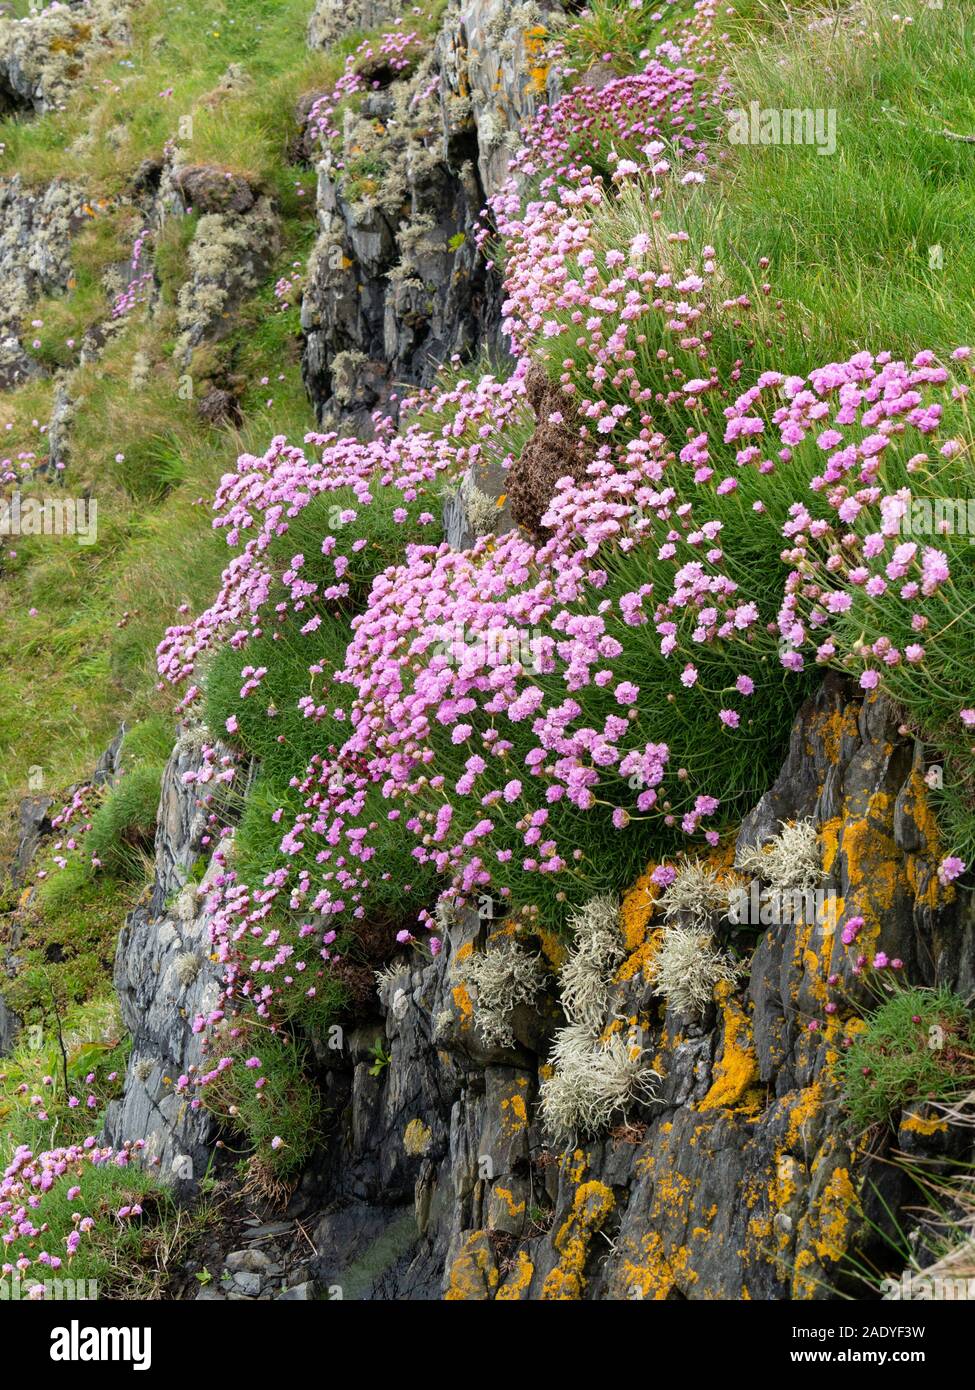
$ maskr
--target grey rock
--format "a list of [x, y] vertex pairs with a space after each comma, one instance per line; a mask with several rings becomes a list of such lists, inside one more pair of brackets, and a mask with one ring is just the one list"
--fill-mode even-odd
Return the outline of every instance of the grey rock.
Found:
[[276, 1296], [276, 1301], [309, 1301], [318, 1300], [323, 1297], [322, 1291], [315, 1281], [304, 1281], [293, 1286], [283, 1290]]
[[241, 1249], [229, 1253], [226, 1257], [224, 1262], [225, 1268], [234, 1273], [246, 1272], [259, 1275], [268, 1269], [272, 1263], [269, 1257], [263, 1251], [252, 1249]]
[[260, 1274], [244, 1271], [233, 1274], [233, 1284], [236, 1290], [248, 1297], [256, 1297], [261, 1293], [262, 1283]]
[[[187, 736], [178, 743], [163, 775], [155, 849], [155, 883], [148, 902], [134, 909], [118, 939], [114, 978], [123, 1019], [133, 1038], [122, 1098], [112, 1102], [107, 1109], [105, 1131], [109, 1143], [142, 1138], [163, 1175], [177, 1183], [195, 1183], [206, 1173], [215, 1134], [214, 1120], [204, 1108], [195, 1111], [165, 1078], [175, 1079], [203, 1063], [203, 1035], [192, 1032], [192, 1019], [215, 1009], [220, 996], [220, 971], [210, 960], [209, 925], [205, 904], [215, 864], [212, 859], [198, 884], [191, 871], [205, 853], [202, 843], [207, 823], [192, 786], [183, 781], [185, 774], [202, 766], [199, 740]], [[195, 954], [200, 966], [189, 984], [182, 981], [178, 962], [189, 954]]]

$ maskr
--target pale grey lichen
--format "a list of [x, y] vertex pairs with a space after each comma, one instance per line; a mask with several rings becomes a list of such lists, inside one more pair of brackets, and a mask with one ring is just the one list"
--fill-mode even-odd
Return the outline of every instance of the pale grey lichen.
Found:
[[683, 859], [678, 866], [674, 880], [665, 888], [658, 901], [666, 921], [691, 919], [689, 925], [699, 928], [707, 927], [715, 915], [725, 916], [728, 910], [730, 889], [740, 885], [729, 877], [720, 882], [716, 871], [709, 865], [693, 860]]
[[759, 847], [748, 847], [740, 851], [736, 860], [736, 867], [757, 877], [775, 889], [785, 890], [813, 888], [823, 879], [819, 838], [814, 824], [808, 820], [785, 824], [778, 834]]
[[523, 950], [513, 938], [506, 937], [464, 962], [464, 982], [473, 993], [475, 1022], [488, 1046], [513, 1047], [515, 1043], [512, 1027], [512, 1015], [516, 1005], [533, 1003], [544, 988], [545, 974], [541, 958]]
[[396, 961], [375, 972], [374, 976], [376, 983], [377, 996], [383, 1005], [388, 1008], [397, 990], [404, 989], [410, 983], [410, 970], [405, 961]]
[[625, 950], [620, 931], [618, 899], [610, 895], [596, 895], [570, 914], [569, 923], [573, 941], [568, 957], [558, 972], [562, 1005], [571, 1023], [587, 1025], [592, 1031], [601, 1028], [608, 1010], [612, 975], [625, 956]]
[[577, 1137], [593, 1136], [607, 1126], [614, 1115], [624, 1115], [631, 1104], [653, 1100], [659, 1075], [648, 1063], [646, 1050], [637, 1041], [616, 1032], [604, 1040], [596, 1039], [586, 1024], [572, 1023], [557, 1034], [551, 1057], [555, 1072], [543, 1080], [540, 1090], [540, 1113], [546, 1131], [558, 1143], [570, 1143]]
[[188, 989], [194, 982], [198, 976], [202, 965], [202, 960], [199, 954], [193, 951], [179, 953], [174, 963], [176, 977], [183, 989]]
[[496, 530], [499, 513], [498, 502], [479, 489], [468, 475], [461, 482], [461, 498], [469, 527], [475, 536], [491, 534]]
[[649, 969], [650, 977], [655, 982], [654, 994], [665, 999], [668, 1006], [680, 1014], [700, 1016], [712, 1001], [715, 987], [722, 982], [735, 983], [742, 968], [716, 947], [710, 932], [696, 928], [673, 926], [665, 930], [663, 941]]
[[180, 332], [173, 354], [177, 361], [187, 363], [194, 347], [205, 340], [215, 341], [226, 335], [232, 327], [232, 310], [257, 286], [274, 256], [278, 245], [278, 223], [268, 199], [262, 196], [248, 212], [237, 214], [211, 213], [200, 217], [188, 250], [189, 277], [180, 289], [177, 298], [177, 321]]
[[53, 4], [21, 19], [0, 17], [0, 84], [18, 103], [39, 113], [63, 108], [72, 87], [84, 73], [87, 65], [98, 53], [129, 40], [128, 14], [130, 7], [121, 0], [88, 0], [82, 8], [72, 4]]

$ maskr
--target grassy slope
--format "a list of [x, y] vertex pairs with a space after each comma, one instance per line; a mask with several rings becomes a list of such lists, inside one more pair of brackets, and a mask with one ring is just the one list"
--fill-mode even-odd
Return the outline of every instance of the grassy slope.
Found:
[[[150, 323], [138, 308], [99, 362], [76, 376], [74, 390], [84, 395], [73, 426], [73, 455], [64, 486], [73, 497], [89, 489], [99, 503], [99, 544], [85, 549], [70, 539], [19, 542], [17, 560], [5, 559], [0, 605], [0, 797], [9, 802], [24, 791], [29, 766], [44, 765], [48, 785], [61, 786], [85, 775], [121, 717], [138, 719], [158, 708], [152, 655], [163, 626], [181, 601], [199, 606], [212, 592], [226, 553], [209, 531], [204, 505], [216, 481], [243, 449], [262, 452], [273, 432], [300, 434], [314, 422], [300, 383], [295, 311], [278, 315], [272, 291], [275, 275], [306, 255], [314, 236], [313, 177], [286, 163], [295, 103], [303, 92], [318, 89], [340, 69], [343, 54], [313, 55], [305, 47], [306, 1], [170, 5], [149, 0], [134, 10], [132, 50], [108, 55], [96, 66], [64, 114], [0, 123], [0, 171], [36, 184], [65, 173], [67, 149], [81, 139], [77, 165], [94, 216], [71, 248], [74, 285], [66, 297], [37, 305], [39, 357], [50, 366], [68, 365], [74, 354], [64, 344], [106, 313], [101, 270], [128, 259], [141, 222], [125, 191], [141, 160], [159, 156], [183, 116], [192, 115], [193, 137], [183, 143], [191, 160], [243, 173], [275, 196], [283, 219], [284, 245], [279, 265], [218, 352], [193, 364], [196, 379], [221, 366], [246, 380], [241, 432], [202, 427], [193, 403], [180, 399], [170, 351], [174, 332], [173, 310], [188, 229], [174, 224], [165, 234], [157, 260], [164, 306]], [[49, 378], [0, 397], [0, 427], [8, 455], [46, 451], [41, 426], [50, 414], [54, 383]], [[250, 80], [243, 92], [215, 102], [203, 101], [232, 62], [243, 64]], [[135, 352], [145, 353], [151, 366], [149, 383], [138, 391], [129, 386]], [[45, 496], [50, 483], [23, 488]]]

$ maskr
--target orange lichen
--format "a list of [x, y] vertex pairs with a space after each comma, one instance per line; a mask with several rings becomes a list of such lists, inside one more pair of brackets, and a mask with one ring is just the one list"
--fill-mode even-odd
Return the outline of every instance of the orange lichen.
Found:
[[648, 934], [646, 939], [628, 955], [619, 968], [613, 982], [622, 984], [634, 978], [639, 971], [645, 981], [649, 978], [651, 966], [663, 942], [664, 934], [662, 929], [655, 929]]
[[461, 983], [453, 988], [452, 995], [455, 1006], [460, 1014], [462, 1026], [469, 1026], [473, 1017], [473, 1002], [465, 984]]
[[584, 1273], [593, 1236], [598, 1232], [615, 1205], [615, 1199], [610, 1188], [598, 1181], [591, 1181], [581, 1185], [575, 1193], [571, 1211], [555, 1238], [554, 1245], [560, 1256], [559, 1264], [548, 1274], [541, 1293], [541, 1300], [575, 1300], [580, 1299], [586, 1283]]
[[492, 1298], [499, 1282], [499, 1275], [486, 1231], [476, 1231], [467, 1238], [458, 1257], [452, 1264], [447, 1291], [444, 1296], [446, 1301], [484, 1301]]
[[509, 1216], [515, 1219], [523, 1215], [526, 1209], [526, 1204], [524, 1200], [518, 1201], [510, 1189], [496, 1183], [491, 1190], [492, 1197], [496, 1197], [504, 1204]]
[[634, 952], [644, 941], [648, 924], [652, 916], [657, 898], [661, 890], [653, 881], [651, 876], [657, 865], [652, 862], [625, 895], [620, 908], [620, 923], [625, 945], [628, 953]]
[[759, 1071], [749, 1022], [741, 1007], [731, 996], [732, 986], [726, 982], [718, 985], [716, 993], [724, 1015], [724, 1037], [721, 1060], [716, 1065], [712, 1085], [698, 1108], [702, 1111], [722, 1108], [744, 1110], [752, 1113], [761, 1104], [761, 1094], [757, 1086]]
[[519, 1094], [514, 1094], [502, 1100], [500, 1104], [502, 1127], [509, 1134], [518, 1132], [526, 1128], [528, 1121], [527, 1108], [524, 1096]]
[[795, 1102], [790, 1107], [786, 1138], [786, 1146], [792, 1148], [800, 1138], [806, 1140], [802, 1132], [805, 1124], [823, 1108], [823, 1093], [821, 1083], [817, 1081], [812, 1086], [805, 1088], [797, 1093]]
[[946, 1121], [935, 1114], [928, 1117], [922, 1116], [912, 1111], [903, 1113], [900, 1123], [900, 1129], [924, 1136], [930, 1136], [936, 1133], [948, 1133], [948, 1125]]
[[514, 1269], [508, 1275], [496, 1295], [496, 1301], [518, 1301], [526, 1299], [534, 1272], [534, 1265], [525, 1251], [521, 1250], [517, 1252]]
[[690, 1253], [685, 1245], [668, 1248], [659, 1232], [650, 1231], [641, 1238], [639, 1249], [631, 1246], [633, 1258], [623, 1258], [615, 1280], [626, 1298], [665, 1301], [679, 1282], [695, 1282], [698, 1276], [690, 1267]]

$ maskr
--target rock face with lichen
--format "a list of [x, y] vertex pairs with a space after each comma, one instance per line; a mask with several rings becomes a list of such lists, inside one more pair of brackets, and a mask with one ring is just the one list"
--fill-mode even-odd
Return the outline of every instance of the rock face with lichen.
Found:
[[[531, 55], [540, 49], [543, 32], [533, 11], [498, 0], [472, 0], [447, 12], [435, 43], [399, 70], [372, 63], [367, 72], [372, 87], [357, 117], [346, 122], [339, 136], [319, 146], [307, 124], [301, 146], [318, 155], [318, 240], [310, 262], [301, 316], [305, 339], [303, 375], [321, 424], [341, 419], [367, 430], [373, 410], [396, 411], [395, 397], [403, 385], [430, 385], [441, 362], [498, 347], [499, 285], [476, 249], [485, 199], [501, 185], [520, 125], [545, 95], [547, 72]], [[343, 11], [327, 0], [317, 7], [310, 31], [312, 44], [328, 43], [361, 24], [359, 10]], [[383, 7], [368, 3], [361, 11], [362, 27]], [[303, 113], [313, 127], [315, 106]]]
[[0, 17], [0, 112], [45, 112], [59, 107], [93, 55], [123, 42], [127, 38], [129, 5], [121, 0], [85, 0], [81, 3], [51, 5], [21, 19]]
[[[901, 957], [911, 978], [971, 990], [975, 917], [970, 903], [938, 887], [934, 873], [938, 851], [918, 750], [898, 733], [896, 717], [882, 701], [865, 702], [830, 678], [798, 716], [783, 774], [742, 826], [739, 845], [757, 844], [789, 820], [811, 820], [820, 834], [829, 911], [820, 920], [756, 930], [757, 949], [742, 987], [718, 986], [715, 1002], [699, 1020], [665, 1010], [653, 992], [652, 961], [662, 942], [656, 888], [646, 874], [625, 898], [620, 916], [626, 955], [612, 978], [608, 1030], [638, 1031], [661, 1079], [654, 1102], [635, 1105], [597, 1140], [555, 1147], [538, 1121], [538, 1096], [559, 1014], [555, 1003], [515, 1012], [512, 1048], [487, 1044], [480, 1032], [464, 961], [509, 925], [468, 917], [449, 926], [441, 956], [423, 968], [406, 956], [384, 984], [380, 1015], [351, 1032], [344, 1052], [326, 1057], [325, 1094], [329, 1111], [343, 1117], [326, 1152], [306, 1174], [297, 1202], [316, 1218], [310, 1275], [352, 1297], [480, 1299], [821, 1299], [843, 1287], [845, 1253], [864, 1243], [900, 1195], [880, 1152], [869, 1158], [839, 1119], [835, 1066], [845, 1038], [861, 1026], [853, 1007], [859, 987], [836, 929], [841, 914], [863, 916], [863, 948]], [[827, 1014], [827, 977], [844, 978], [851, 1005]], [[916, 1144], [926, 1125], [905, 1114], [899, 1144]], [[371, 1049], [380, 1030], [392, 1057], [374, 1076]], [[558, 943], [542, 941], [551, 965], [559, 959]]]
[[36, 373], [37, 367], [25, 352], [20, 337], [23, 320], [34, 303], [43, 296], [64, 292], [70, 273], [70, 238], [86, 220], [82, 190], [71, 180], [56, 180], [38, 192], [22, 186], [19, 176], [0, 180], [0, 284], [4, 290], [0, 303], [0, 389], [10, 389]]

